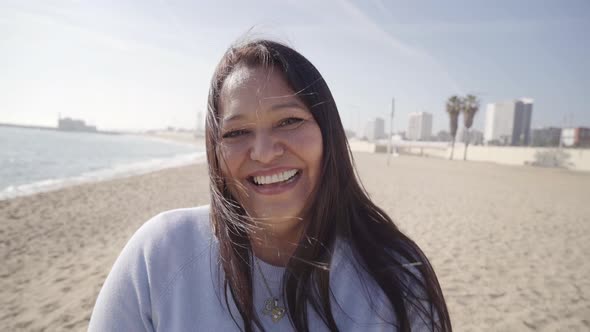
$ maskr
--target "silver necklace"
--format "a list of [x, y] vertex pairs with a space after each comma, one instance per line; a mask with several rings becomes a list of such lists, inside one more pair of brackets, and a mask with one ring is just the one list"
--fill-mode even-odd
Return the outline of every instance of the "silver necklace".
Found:
[[263, 272], [256, 258], [254, 258], [255, 263], [262, 277], [263, 282], [269, 294], [269, 297], [265, 301], [262, 313], [271, 317], [273, 323], [279, 322], [284, 316], [286, 312], [285, 307], [279, 305], [279, 301], [277, 297], [273, 296], [271, 289], [267, 282]]

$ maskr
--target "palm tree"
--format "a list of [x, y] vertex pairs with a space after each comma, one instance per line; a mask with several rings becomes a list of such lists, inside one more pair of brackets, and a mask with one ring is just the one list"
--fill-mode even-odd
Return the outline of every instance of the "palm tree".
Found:
[[451, 154], [449, 158], [451, 161], [453, 158], [455, 142], [455, 139], [458, 126], [458, 118], [461, 111], [463, 107], [463, 102], [461, 98], [456, 95], [452, 95], [448, 100], [446, 104], [446, 111], [449, 115], [450, 121], [450, 134], [452, 138], [452, 145]]
[[470, 138], [470, 134], [469, 131], [472, 126], [475, 115], [479, 109], [479, 102], [478, 98], [474, 95], [469, 94], [464, 98], [463, 102], [463, 106], [461, 110], [463, 114], [464, 124], [466, 131], [467, 136], [465, 140], [464, 156], [464, 160], [466, 160], [467, 150]]

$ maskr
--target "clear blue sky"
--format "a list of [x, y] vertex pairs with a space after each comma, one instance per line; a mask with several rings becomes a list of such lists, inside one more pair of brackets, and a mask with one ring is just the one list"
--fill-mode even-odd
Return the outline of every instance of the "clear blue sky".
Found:
[[84, 119], [102, 129], [146, 129], [170, 126], [194, 128], [198, 111], [204, 111], [209, 82], [215, 65], [227, 47], [255, 25], [253, 36], [271, 37], [294, 46], [316, 65], [331, 87], [346, 127], [358, 131], [370, 117], [388, 117], [392, 97], [396, 98], [395, 130], [406, 130], [409, 112], [425, 110], [434, 114], [434, 132], [448, 127], [444, 104], [450, 94], [476, 93], [482, 100], [482, 108], [476, 118], [475, 127], [482, 129], [484, 124], [485, 103], [524, 97], [534, 98], [533, 126], [563, 125], [566, 115], [568, 124], [590, 126], [590, 1], [330, 1], [204, 1], [13, 1], [0, 1], [0, 122], [55, 125], [58, 114]]

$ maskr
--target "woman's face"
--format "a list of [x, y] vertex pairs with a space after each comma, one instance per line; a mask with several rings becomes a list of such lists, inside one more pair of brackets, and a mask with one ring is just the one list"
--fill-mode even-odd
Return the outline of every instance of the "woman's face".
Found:
[[222, 86], [220, 98], [221, 132], [221, 143], [218, 152], [221, 169], [231, 192], [250, 215], [286, 228], [300, 224], [303, 210], [308, 200], [313, 199], [312, 195], [318, 183], [323, 151], [321, 131], [310, 111], [295, 95], [277, 69], [241, 66], [232, 72]]

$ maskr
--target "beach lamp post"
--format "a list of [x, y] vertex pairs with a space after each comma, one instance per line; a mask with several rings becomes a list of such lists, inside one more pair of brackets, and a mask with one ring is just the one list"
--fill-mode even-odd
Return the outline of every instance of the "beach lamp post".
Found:
[[390, 117], [390, 130], [389, 135], [388, 154], [387, 164], [389, 167], [390, 163], [391, 156], [393, 153], [393, 122], [395, 107], [395, 100], [396, 99], [392, 98], [392, 103]]

